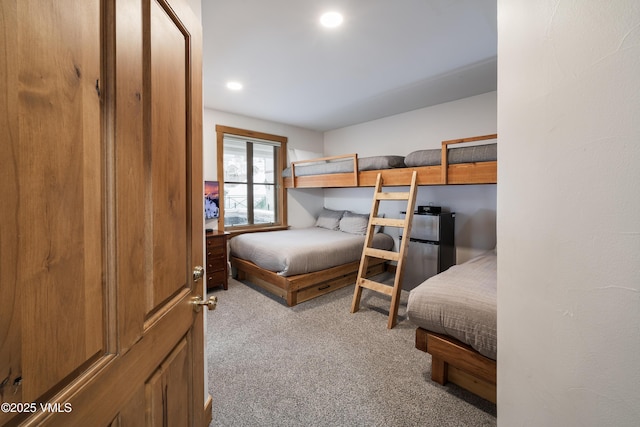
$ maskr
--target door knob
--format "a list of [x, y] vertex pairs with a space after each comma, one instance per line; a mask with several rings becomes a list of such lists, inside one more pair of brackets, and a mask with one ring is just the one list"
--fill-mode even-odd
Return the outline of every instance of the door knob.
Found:
[[194, 282], [196, 282], [203, 278], [204, 274], [204, 268], [201, 266], [195, 266], [193, 272], [193, 278]]
[[211, 296], [205, 301], [201, 296], [197, 296], [192, 298], [191, 303], [195, 312], [199, 312], [202, 306], [206, 306], [209, 311], [214, 310], [217, 305], [217, 301], [218, 301], [216, 296]]

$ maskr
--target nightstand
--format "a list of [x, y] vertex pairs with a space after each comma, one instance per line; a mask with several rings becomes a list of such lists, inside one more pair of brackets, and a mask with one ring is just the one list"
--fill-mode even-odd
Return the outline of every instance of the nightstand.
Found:
[[222, 286], [224, 290], [228, 290], [228, 274], [227, 251], [227, 240], [228, 232], [214, 230], [206, 233], [206, 245], [205, 249], [206, 257], [206, 284], [207, 290], [218, 286]]

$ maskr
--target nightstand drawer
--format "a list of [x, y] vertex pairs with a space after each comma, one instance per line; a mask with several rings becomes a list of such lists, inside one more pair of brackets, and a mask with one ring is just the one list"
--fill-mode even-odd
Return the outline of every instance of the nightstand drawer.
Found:
[[206, 245], [208, 249], [210, 248], [217, 247], [222, 248], [226, 243], [226, 239], [221, 238], [217, 238], [213, 237], [215, 238], [208, 238], [206, 241]]
[[207, 259], [206, 269], [207, 273], [209, 273], [220, 270], [225, 270], [226, 268], [226, 259], [222, 257], [221, 257], [217, 259]]
[[227, 282], [227, 274], [226, 270], [219, 270], [212, 272], [207, 272], [207, 288], [212, 288], [218, 286], [225, 286]]
[[222, 246], [214, 246], [210, 247], [207, 247], [206, 252], [206, 257], [207, 259], [212, 258], [224, 257], [226, 254], [226, 248]]

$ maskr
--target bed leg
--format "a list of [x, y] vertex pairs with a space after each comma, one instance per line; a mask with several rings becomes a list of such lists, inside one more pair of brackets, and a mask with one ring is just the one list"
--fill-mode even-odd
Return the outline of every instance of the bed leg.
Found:
[[289, 306], [293, 306], [297, 305], [297, 292], [294, 292], [288, 291], [286, 297], [287, 305]]
[[439, 358], [432, 356], [432, 372], [431, 379], [436, 382], [442, 385], [446, 384], [448, 380], [448, 364], [443, 360]]

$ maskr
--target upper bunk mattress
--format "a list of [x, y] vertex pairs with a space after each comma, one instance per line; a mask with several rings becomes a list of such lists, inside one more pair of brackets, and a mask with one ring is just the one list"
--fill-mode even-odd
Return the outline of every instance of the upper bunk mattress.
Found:
[[[447, 153], [447, 162], [450, 164], [471, 163], [478, 162], [497, 161], [497, 144], [493, 143], [465, 147], [449, 148]], [[441, 164], [442, 149], [428, 149], [426, 150], [418, 150], [411, 153], [405, 157], [405, 163], [407, 167], [434, 166]]]
[[[360, 260], [365, 240], [365, 235], [354, 234], [318, 227], [243, 234], [230, 238], [230, 250], [232, 256], [250, 261], [262, 268], [276, 273], [283, 276], [289, 276], [318, 271]], [[373, 247], [388, 250], [393, 248], [394, 242], [392, 237], [383, 233], [376, 233], [373, 239]]]
[[[295, 167], [296, 176], [302, 176], [328, 174], [353, 172], [353, 163], [352, 159], [341, 159], [339, 160], [325, 161], [300, 165]], [[402, 168], [406, 167], [403, 156], [387, 155], [389, 156], [377, 156], [358, 158], [358, 171], [375, 170], [398, 168]], [[284, 177], [291, 177], [291, 168], [286, 168], [281, 175]]]
[[486, 357], [495, 360], [497, 351], [497, 256], [493, 251], [459, 265], [454, 266], [439, 274], [428, 279], [410, 292], [407, 311], [410, 321], [423, 329], [450, 336], [470, 346]]

